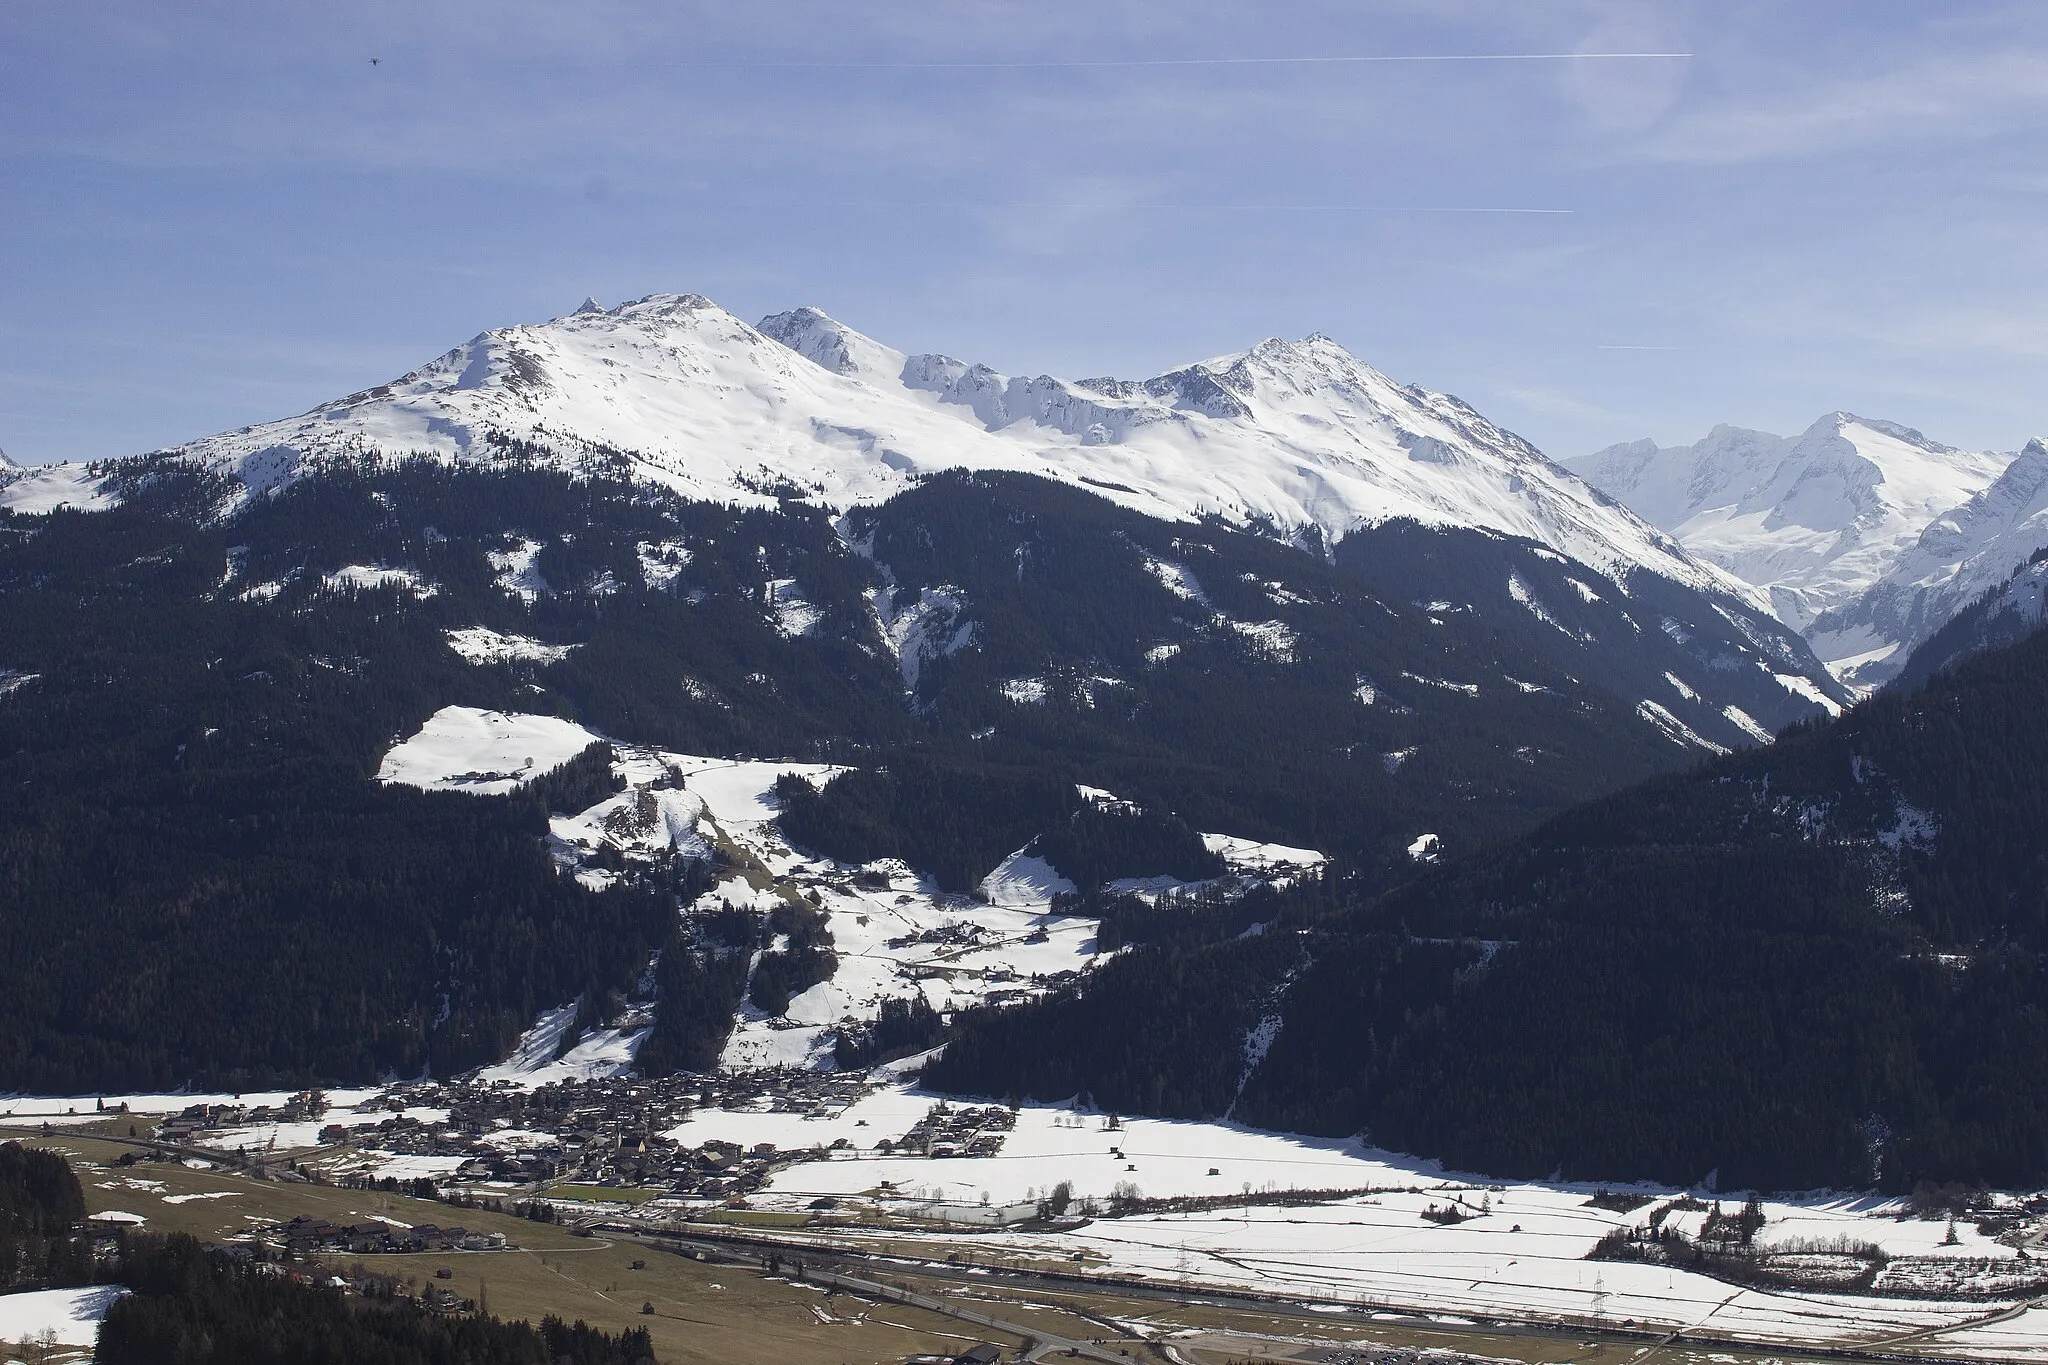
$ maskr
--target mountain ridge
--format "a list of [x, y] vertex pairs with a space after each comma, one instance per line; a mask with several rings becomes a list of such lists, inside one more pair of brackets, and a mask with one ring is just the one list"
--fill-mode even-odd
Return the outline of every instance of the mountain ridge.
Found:
[[1089, 488], [1146, 514], [1184, 521], [1215, 515], [1322, 547], [1358, 528], [1401, 518], [1527, 537], [1610, 573], [1647, 569], [1699, 589], [1762, 604], [1751, 588], [1711, 567], [1458, 399], [1392, 381], [1325, 337], [1277, 340], [1142, 380], [1015, 377], [944, 355], [906, 355], [807, 307], [769, 316], [756, 329], [700, 295], [656, 294], [616, 306], [483, 333], [403, 376], [290, 417], [170, 448], [262, 492], [290, 478], [303, 461], [378, 450], [464, 460], [520, 445], [564, 461], [621, 454], [640, 476], [690, 496], [764, 507], [789, 494], [837, 507], [880, 502], [921, 475], [958, 467], [1033, 473]]
[[1806, 636], [1835, 675], [1861, 691], [1883, 684], [1901, 669], [1913, 648], [1974, 594], [1999, 581], [2048, 536], [2022, 524], [2031, 513], [2013, 510], [2033, 496], [2007, 477], [2024, 453], [1972, 452], [1942, 444], [1905, 425], [1836, 410], [1792, 438], [1722, 423], [1690, 446], [1661, 447], [1649, 439], [1610, 446], [1566, 464], [1705, 559], [1767, 594], [1776, 616]]

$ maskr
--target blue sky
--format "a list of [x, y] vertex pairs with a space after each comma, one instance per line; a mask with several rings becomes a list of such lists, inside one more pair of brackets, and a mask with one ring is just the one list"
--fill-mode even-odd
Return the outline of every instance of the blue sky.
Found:
[[[1433, 3], [787, 3], [764, 4], [100, 3], [0, 3], [0, 445], [20, 461], [121, 455], [300, 410], [398, 374], [483, 329], [663, 290], [703, 292], [747, 318], [810, 302], [904, 350], [939, 350], [1012, 372], [1139, 376], [1277, 335], [1325, 331], [1395, 378], [1453, 392], [1560, 458], [1640, 435], [1689, 442], [1717, 420], [1792, 432], [1835, 407], [1905, 422], [1956, 445], [2012, 450], [2048, 425], [2048, 4], [1444, 1]], [[1689, 52], [1686, 58], [1361, 63], [1286, 59], [1594, 52]]]

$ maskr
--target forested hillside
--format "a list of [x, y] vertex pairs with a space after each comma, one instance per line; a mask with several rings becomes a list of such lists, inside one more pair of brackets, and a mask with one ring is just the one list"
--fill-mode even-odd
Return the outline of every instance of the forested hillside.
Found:
[[[1231, 1112], [1258, 1125], [1368, 1139], [1490, 1173], [1791, 1186], [1958, 1180], [2033, 1185], [2048, 1173], [2048, 730], [2039, 721], [2048, 686], [2048, 633], [1941, 673], [1919, 691], [1878, 694], [1836, 722], [1797, 727], [1771, 748], [1718, 759], [1577, 808], [1484, 853], [1447, 862], [1390, 891], [1299, 892], [1275, 908], [1265, 935], [1213, 942], [1195, 927], [1127, 954], [1074, 992], [972, 1020], [929, 1078], [962, 1091], [1059, 1097], [1086, 1090], [1105, 1106], [1193, 1116]], [[1208, 1039], [1194, 1030], [1220, 1014], [1238, 1024], [1270, 1014], [1278, 1029], [1255, 1066], [1227, 1029]]]
[[[598, 734], [684, 753], [834, 761], [855, 771], [818, 789], [785, 787], [785, 830], [799, 845], [854, 861], [897, 856], [960, 892], [1029, 843], [1085, 888], [1120, 875], [1213, 873], [1196, 828], [1333, 852], [1375, 886], [1406, 866], [1405, 846], [1425, 831], [1460, 849], [1520, 831], [1577, 799], [1683, 762], [1711, 733], [1735, 743], [1746, 733], [1699, 693], [1719, 686], [1756, 732], [1814, 709], [1769, 673], [1776, 642], [1687, 588], [1683, 602], [1638, 596], [1540, 546], [1485, 533], [1387, 526], [1346, 539], [1332, 560], [1239, 528], [1153, 520], [1077, 489], [1026, 476], [945, 474], [838, 520], [797, 501], [753, 510], [692, 502], [623, 477], [624, 457], [597, 447], [572, 474], [503, 439], [489, 463], [340, 458], [267, 493], [166, 457], [110, 465], [111, 508], [0, 517], [0, 936], [0, 1089], [245, 1088], [457, 1071], [499, 1057], [541, 1009], [625, 992], [677, 933], [677, 870], [588, 889], [552, 863], [542, 841], [549, 806], [583, 807], [610, 777], [589, 762], [500, 797], [376, 783], [381, 755], [445, 705], [571, 717]], [[736, 987], [711, 960], [665, 964], [658, 1066], [708, 1066]], [[1116, 792], [1168, 824], [1126, 828], [1080, 809], [1075, 782]], [[825, 970], [818, 956], [775, 960], [755, 1004], [771, 1004]]]

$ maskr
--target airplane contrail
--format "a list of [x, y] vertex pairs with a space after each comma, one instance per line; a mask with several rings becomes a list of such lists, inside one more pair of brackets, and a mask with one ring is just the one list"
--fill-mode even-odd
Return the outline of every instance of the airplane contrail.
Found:
[[795, 201], [737, 201], [720, 207], [760, 209], [815, 208], [881, 209], [1070, 210], [1109, 212], [1148, 211], [1323, 212], [1332, 213], [1525, 215], [1571, 216], [1576, 209], [1553, 207], [1282, 203], [1262, 203], [1021, 201], [819, 200]]
[[672, 64], [679, 67], [753, 69], [926, 70], [1009, 70], [1304, 65], [1529, 62], [1596, 60], [1685, 60], [1696, 55], [1688, 52], [1540, 52], [1528, 53], [1325, 55], [990, 61], [830, 61], [739, 60], [689, 61]]

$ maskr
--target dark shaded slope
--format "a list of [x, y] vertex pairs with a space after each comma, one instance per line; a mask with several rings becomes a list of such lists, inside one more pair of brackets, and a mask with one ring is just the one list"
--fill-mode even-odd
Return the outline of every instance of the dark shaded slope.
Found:
[[[232, 1087], [457, 1069], [498, 1055], [538, 1009], [622, 988], [672, 935], [675, 887], [658, 880], [593, 896], [548, 864], [539, 801], [388, 789], [371, 781], [384, 750], [446, 704], [565, 715], [615, 737], [685, 752], [827, 758], [861, 770], [822, 792], [801, 838], [850, 855], [893, 851], [965, 890], [1005, 854], [1042, 835], [1081, 879], [1207, 868], [1191, 830], [1216, 830], [1338, 852], [1380, 879], [1424, 829], [1457, 849], [1519, 832], [1573, 801], [1685, 760], [1688, 750], [1636, 715], [1634, 692], [1668, 668], [1711, 690], [1712, 660], [1673, 652], [1659, 632], [1638, 664], [1615, 663], [1645, 631], [1597, 613], [1571, 635], [1505, 596], [1511, 571], [1554, 598], [1583, 570], [1499, 537], [1384, 527], [1329, 561], [1231, 528], [1154, 522], [1080, 491], [1022, 476], [945, 476], [841, 523], [798, 503], [751, 509], [693, 504], [618, 477], [618, 461], [597, 450], [581, 476], [534, 468], [513, 442], [491, 464], [456, 470], [426, 462], [339, 462], [262, 496], [163, 459], [124, 463], [114, 511], [0, 517], [0, 939], [0, 1089], [73, 1090], [204, 1083]], [[891, 612], [939, 586], [958, 590], [957, 649], [923, 655], [914, 691], [871, 606], [886, 591]], [[1449, 611], [1393, 593], [1404, 564], [1482, 564], [1495, 596]], [[1076, 831], [1076, 780], [1184, 817], [1178, 830]], [[478, 627], [575, 649], [557, 662], [470, 664], [449, 647], [447, 631]], [[335, 586], [350, 566], [408, 571], [433, 592]], [[730, 987], [676, 968], [664, 980], [724, 1001]], [[704, 1052], [695, 1026], [669, 1042], [671, 1065]], [[1176, 594], [1158, 573], [1169, 562], [1199, 588]], [[1018, 679], [1041, 682], [1041, 701], [1018, 701]], [[597, 790], [586, 772], [555, 796]]]
[[[1235, 1102], [1237, 1116], [1270, 1126], [1333, 1134], [1363, 1131], [1375, 1142], [1502, 1174], [1701, 1180], [1783, 1187], [1957, 1179], [2029, 1185], [2048, 1179], [2048, 811], [2048, 634], [1956, 667], [1917, 692], [1881, 694], [1834, 723], [1798, 727], [1770, 749], [1731, 756], [1581, 807], [1482, 855], [1455, 861], [1379, 898], [1275, 913], [1273, 932], [1293, 931], [1300, 965], [1266, 1008], [1283, 1023]], [[1113, 1103], [1145, 1102], [1111, 1061], [1081, 1048], [1047, 1077], [1040, 1045], [1105, 1034], [1138, 1051], [1177, 1015], [1172, 982], [1243, 975], [1245, 997], [1277, 988], [1259, 967], [1272, 949], [1192, 939], [1139, 949], [1073, 995], [974, 1021], [931, 1077], [961, 1090], [1114, 1091]], [[1168, 1113], [1220, 1113], [1222, 1090], [1194, 1083], [1218, 1062], [1159, 1050], [1160, 1096], [1196, 1096]]]

